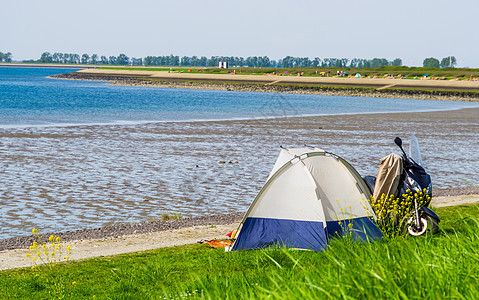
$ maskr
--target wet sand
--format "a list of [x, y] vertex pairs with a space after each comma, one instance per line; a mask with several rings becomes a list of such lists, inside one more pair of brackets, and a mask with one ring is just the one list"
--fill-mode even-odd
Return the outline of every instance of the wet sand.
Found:
[[[292, 117], [229, 121], [154, 123], [131, 125], [54, 127], [40, 128], [0, 129], [0, 152], [4, 153], [0, 167], [4, 169], [0, 191], [2, 229], [11, 229], [6, 237], [28, 234], [34, 227], [46, 232], [96, 228], [125, 223], [136, 223], [157, 219], [164, 213], [180, 213], [184, 217], [204, 216], [244, 212], [261, 188], [278, 154], [280, 145], [288, 147], [316, 146], [339, 155], [348, 161], [363, 175], [376, 175], [380, 158], [398, 150], [393, 141], [397, 135], [406, 140], [412, 132], [418, 137], [426, 166], [433, 179], [434, 189], [458, 188], [470, 185], [467, 181], [477, 184], [477, 173], [479, 169], [478, 108], [449, 111], [305, 117]], [[274, 100], [282, 105], [282, 97]]]
[[[140, 222], [122, 222], [109, 226], [53, 233], [62, 237], [66, 244], [72, 244], [73, 250], [72, 260], [187, 244], [203, 239], [220, 238], [237, 226], [247, 208], [262, 185], [276, 156], [280, 144], [291, 147], [312, 144], [341, 155], [354, 165], [362, 174], [375, 174], [379, 158], [397, 150], [391, 141], [396, 135], [406, 137], [413, 132], [418, 136], [428, 171], [433, 175], [433, 182], [443, 182], [434, 186], [433, 207], [471, 203], [477, 203], [479, 190], [473, 183], [477, 184], [477, 171], [479, 167], [479, 141], [477, 137], [479, 108], [461, 109], [462, 110], [432, 112], [328, 116], [228, 121], [153, 124], [129, 127], [115, 127], [125, 144], [124, 132], [131, 131], [136, 133], [155, 132], [155, 144], [165, 142], [168, 147], [163, 155], [173, 155], [180, 159], [187, 153], [197, 158], [208, 157], [197, 166], [176, 171], [178, 178], [194, 177], [203, 180], [198, 190], [192, 191], [203, 193], [203, 201], [181, 200], [184, 207], [195, 206], [207, 216], [168, 221]], [[30, 266], [29, 262], [21, 260], [33, 240], [32, 236], [20, 236], [0, 241], [0, 269]], [[75, 128], [61, 136], [42, 130], [38, 132], [30, 130], [19, 132], [0, 132], [0, 137], [27, 138], [31, 144], [34, 140], [70, 138], [74, 135], [86, 134], [92, 128], [104, 143], [102, 131], [96, 126], [86, 126], [81, 130]], [[226, 197], [233, 205], [216, 203], [214, 198], [227, 191]], [[201, 172], [202, 164], [207, 163], [214, 167], [211, 173]], [[96, 208], [105, 218], [112, 207]], [[239, 178], [243, 178], [240, 186], [228, 190]], [[239, 164], [228, 164], [229, 160], [239, 159]], [[220, 181], [207, 182], [215, 177], [222, 177]], [[113, 134], [110, 127], [104, 134]], [[219, 164], [218, 160], [225, 160], [226, 164]], [[267, 167], [256, 168], [262, 163]], [[234, 172], [225, 168], [237, 168]], [[158, 210], [161, 203], [153, 206]], [[220, 211], [228, 214], [219, 215]]]

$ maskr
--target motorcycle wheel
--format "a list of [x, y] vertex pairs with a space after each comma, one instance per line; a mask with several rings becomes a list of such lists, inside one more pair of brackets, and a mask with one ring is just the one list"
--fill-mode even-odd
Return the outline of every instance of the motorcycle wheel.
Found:
[[427, 232], [428, 226], [428, 222], [425, 218], [421, 217], [420, 220], [421, 225], [420, 228], [417, 228], [414, 223], [414, 218], [410, 218], [408, 221], [408, 225], [407, 229], [409, 234], [413, 236], [420, 236]]

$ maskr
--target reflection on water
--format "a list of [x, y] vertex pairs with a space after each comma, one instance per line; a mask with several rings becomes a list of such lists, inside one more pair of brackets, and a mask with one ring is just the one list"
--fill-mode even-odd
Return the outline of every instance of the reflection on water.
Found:
[[419, 139], [427, 168], [431, 172], [435, 186], [446, 187], [465, 185], [464, 179], [474, 180], [479, 166], [477, 109], [468, 109], [469, 113], [459, 111], [409, 114], [399, 117], [395, 114], [334, 116], [253, 120], [247, 121], [157, 123], [130, 125], [117, 125], [29, 128], [0, 128], [0, 238], [26, 234], [34, 226], [45, 231], [59, 231], [102, 226], [118, 222], [135, 222], [156, 219], [162, 214], [178, 212], [185, 216], [192, 216], [245, 211], [263, 184], [279, 152], [279, 146], [300, 147], [306, 144], [317, 146], [341, 156], [350, 162], [363, 174], [375, 174], [379, 159], [391, 152], [397, 152], [393, 140], [396, 135], [406, 138], [414, 132]]

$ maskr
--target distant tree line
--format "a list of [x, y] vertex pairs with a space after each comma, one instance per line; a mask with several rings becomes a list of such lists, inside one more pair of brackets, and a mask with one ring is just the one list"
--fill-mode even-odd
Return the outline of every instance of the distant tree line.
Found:
[[90, 54], [83, 54], [80, 56], [79, 54], [63, 53], [59, 53], [57, 52], [52, 54], [49, 52], [44, 52], [41, 56], [36, 62], [43, 63], [73, 64], [87, 64], [118, 65], [142, 65], [142, 59], [130, 58], [124, 54], [121, 54], [117, 56], [100, 56], [96, 54], [88, 55]]
[[440, 61], [437, 59], [432, 57], [424, 59], [423, 63], [423, 67], [436, 68], [449, 68], [447, 67], [453, 68], [455, 67], [457, 62], [455, 57], [453, 56], [449, 56], [444, 58]]
[[8, 52], [6, 53], [0, 52], [0, 62], [12, 62], [12, 53]]
[[147, 66], [202, 66], [211, 67], [218, 66], [218, 62], [227, 62], [230, 66], [243, 67], [280, 67], [284, 68], [297, 67], [335, 67], [339, 68], [356, 67], [365, 68], [387, 66], [402, 66], [402, 60], [398, 58], [392, 61], [382, 58], [375, 58], [371, 60], [355, 58], [351, 60], [344, 58], [340, 59], [334, 58], [326, 58], [322, 59], [317, 57], [313, 59], [306, 57], [298, 57], [286, 56], [285, 58], [277, 60], [272, 60], [265, 56], [252, 56], [245, 58], [241, 57], [215, 56], [208, 58], [204, 56], [200, 57], [195, 56], [189, 57], [185, 56], [181, 57], [171, 55], [169, 56], [148, 56], [144, 58], [144, 65]]
[[[219, 62], [226, 62], [232, 67], [271, 67], [276, 68], [309, 67], [313, 68], [317, 67], [350, 68], [374, 68], [386, 66], [402, 66], [402, 60], [399, 58], [389, 61], [384, 58], [363, 59], [355, 58], [350, 60], [346, 58], [322, 58], [316, 57], [313, 59], [306, 57], [297, 57], [287, 56], [278, 60], [273, 60], [265, 56], [251, 56], [246, 58], [230, 56], [212, 56], [208, 58], [204, 56], [185, 56], [181, 57], [173, 55], [161, 56], [147, 56], [144, 58], [131, 58], [123, 54], [116, 56], [107, 56], [95, 54], [90, 55], [86, 54], [57, 53], [44, 52], [38, 60], [31, 60], [23, 62], [55, 63], [64, 64], [121, 65], [148, 66], [168, 66], [217, 67]], [[432, 57], [424, 59], [423, 63], [423, 67], [434, 68], [454, 68], [458, 62], [454, 56], [447, 56], [440, 61]], [[12, 62], [12, 53], [8, 52], [6, 53], [0, 52], [0, 62]]]
[[246, 58], [229, 56], [212, 56], [208, 58], [204, 56], [185, 56], [181, 57], [173, 55], [161, 56], [148, 56], [144, 58], [130, 58], [124, 54], [116, 56], [100, 56], [96, 54], [84, 54], [56, 53], [44, 52], [41, 56], [38, 62], [43, 63], [78, 64], [124, 65], [165, 66], [181, 66], [204, 67], [217, 67], [219, 62], [228, 62], [229, 66], [244, 67], [281, 67], [285, 68], [296, 67], [317, 67], [356, 68], [370, 68], [386, 66], [401, 66], [403, 61], [399, 58], [389, 61], [384, 58], [363, 59], [355, 58], [351, 60], [344, 58], [317, 58], [311, 59], [307, 57], [297, 57], [287, 56], [283, 59], [273, 60], [266, 56], [251, 56]]

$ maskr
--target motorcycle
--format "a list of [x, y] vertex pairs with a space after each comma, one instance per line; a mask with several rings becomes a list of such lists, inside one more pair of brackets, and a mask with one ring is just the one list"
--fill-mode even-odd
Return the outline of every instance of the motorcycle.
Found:
[[[417, 139], [413, 134], [412, 136], [409, 151], [409, 155], [407, 155], [402, 146], [402, 140], [397, 136], [394, 141], [400, 149], [403, 155], [392, 154], [383, 159], [377, 177], [369, 176], [363, 177], [372, 194], [377, 198], [384, 194], [387, 196], [392, 195], [400, 199], [397, 205], [412, 205], [409, 209], [410, 213], [407, 217], [404, 230], [409, 234], [413, 236], [420, 236], [426, 233], [434, 233], [438, 231], [439, 216], [431, 209], [428, 206], [432, 197], [432, 184], [430, 176], [424, 169]], [[423, 195], [423, 199], [429, 199], [423, 203], [418, 203], [417, 197], [414, 198], [412, 203], [405, 201], [408, 193], [410, 194]]]

